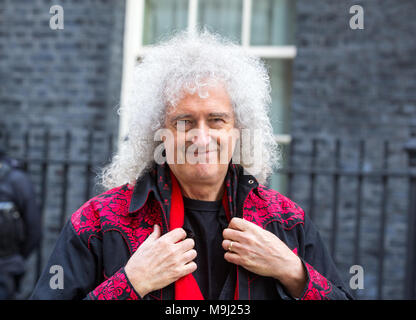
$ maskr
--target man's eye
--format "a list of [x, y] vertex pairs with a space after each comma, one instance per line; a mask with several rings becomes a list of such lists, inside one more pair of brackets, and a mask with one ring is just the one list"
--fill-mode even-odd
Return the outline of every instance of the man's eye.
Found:
[[185, 119], [183, 120], [177, 121], [176, 126], [182, 125], [181, 124], [186, 126], [191, 124], [192, 122], [192, 120]]
[[216, 122], [223, 122], [223, 119], [221, 118], [214, 118], [213, 121]]

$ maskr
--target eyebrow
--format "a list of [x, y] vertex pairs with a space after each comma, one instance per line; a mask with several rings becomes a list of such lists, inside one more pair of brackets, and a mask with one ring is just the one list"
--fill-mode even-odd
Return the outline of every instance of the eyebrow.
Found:
[[178, 115], [174, 117], [169, 121], [172, 123], [174, 123], [178, 121], [179, 120], [191, 117], [193, 116], [190, 114], [181, 114], [179, 115]]
[[225, 112], [221, 113], [211, 113], [210, 112], [209, 117], [220, 117], [228, 119], [231, 119], [232, 118], [232, 114], [228, 112]]

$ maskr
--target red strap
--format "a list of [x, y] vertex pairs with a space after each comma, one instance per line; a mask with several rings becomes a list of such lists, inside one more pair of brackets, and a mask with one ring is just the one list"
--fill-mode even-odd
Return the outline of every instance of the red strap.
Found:
[[[188, 274], [175, 282], [175, 300], [205, 300], [196, 281], [192, 274]], [[170, 216], [170, 230], [182, 227], [184, 222], [184, 208], [182, 195], [177, 181], [171, 171], [172, 189], [172, 196]]]
[[182, 196], [178, 183], [175, 177], [171, 171], [172, 189], [172, 196], [170, 216], [170, 230], [174, 230], [173, 229], [182, 227], [184, 222], [184, 208]]
[[234, 300], [239, 300], [239, 282], [238, 269], [238, 265], [236, 268], [237, 271], [236, 272], [237, 276], [236, 277], [236, 284], [234, 296]]
[[[175, 177], [171, 171], [170, 172], [172, 184], [172, 193], [170, 217], [169, 219], [170, 229], [171, 230], [182, 227], [184, 222], [184, 207], [182, 195], [179, 185]], [[196, 281], [192, 274], [188, 274], [175, 282], [175, 300], [205, 300]], [[230, 214], [226, 191], [225, 189], [224, 194], [222, 201], [226, 214], [228, 222], [230, 220]], [[237, 272], [237, 281], [235, 291], [234, 299], [238, 301], [238, 270]]]
[[230, 222], [231, 219], [230, 214], [229, 206], [228, 202], [226, 189], [225, 188], [223, 197], [222, 202], [222, 204], [224, 208], [228, 222]]

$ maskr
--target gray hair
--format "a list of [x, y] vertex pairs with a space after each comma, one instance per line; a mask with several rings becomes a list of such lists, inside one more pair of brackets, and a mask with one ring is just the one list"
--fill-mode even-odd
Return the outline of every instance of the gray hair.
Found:
[[[183, 31], [152, 47], [143, 57], [141, 62], [135, 67], [133, 79], [133, 88], [128, 96], [126, 105], [122, 107], [124, 115], [128, 119], [127, 138], [122, 144], [110, 164], [103, 169], [100, 175], [102, 185], [108, 189], [127, 183], [134, 184], [136, 180], [153, 166], [155, 148], [161, 143], [154, 140], [156, 131], [164, 127], [167, 106], [175, 106], [186, 91], [192, 94], [196, 92], [204, 99], [204, 89], [219, 81], [224, 85], [230, 97], [235, 115], [237, 129], [261, 130], [261, 137], [247, 141], [250, 145], [245, 148], [235, 148], [246, 150], [241, 153], [241, 165], [256, 177], [263, 184], [277, 166], [280, 157], [269, 115], [271, 102], [269, 77], [266, 67], [260, 59], [249, 54], [243, 48], [216, 34], [204, 30], [196, 32]], [[261, 146], [261, 154], [249, 155], [255, 147]], [[244, 161], [250, 155], [252, 159], [248, 165]]]

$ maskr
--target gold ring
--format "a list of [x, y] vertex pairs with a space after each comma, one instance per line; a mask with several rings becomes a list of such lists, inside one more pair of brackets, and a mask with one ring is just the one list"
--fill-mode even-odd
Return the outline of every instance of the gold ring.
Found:
[[232, 252], [232, 247], [233, 243], [231, 240], [228, 248], [228, 251]]

